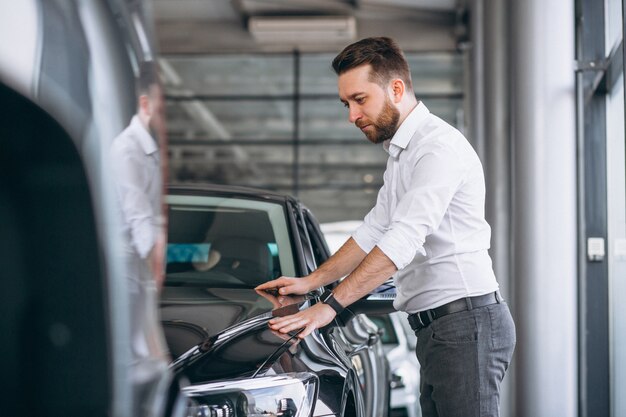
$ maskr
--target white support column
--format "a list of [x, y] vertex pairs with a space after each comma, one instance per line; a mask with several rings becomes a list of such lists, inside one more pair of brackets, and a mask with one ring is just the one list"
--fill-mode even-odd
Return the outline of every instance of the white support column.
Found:
[[570, 0], [526, 0], [510, 2], [512, 25], [511, 63], [512, 85], [511, 95], [513, 180], [512, 241], [514, 312], [518, 334], [518, 344], [514, 359], [515, 363], [516, 416], [540, 417], [577, 416], [577, 264], [576, 179], [575, 81], [574, 76], [574, 2]]
[[[508, 302], [511, 308], [515, 308], [511, 275], [511, 178], [512, 168], [510, 151], [511, 147], [510, 108], [510, 78], [509, 57], [511, 56], [508, 2], [497, 0], [481, 0], [483, 4], [484, 28], [482, 32], [483, 60], [484, 111], [482, 112], [484, 131], [484, 166], [486, 177], [487, 198], [486, 205], [486, 217], [492, 228], [492, 233], [490, 254], [493, 261], [493, 267], [500, 286], [501, 293]], [[511, 366], [501, 387], [501, 416], [506, 417], [515, 415], [514, 387], [515, 383], [515, 366]]]

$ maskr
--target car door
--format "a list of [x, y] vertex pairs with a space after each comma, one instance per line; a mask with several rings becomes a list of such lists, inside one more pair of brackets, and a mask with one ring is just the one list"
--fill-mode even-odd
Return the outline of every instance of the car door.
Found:
[[[378, 327], [364, 314], [355, 314], [343, 324], [345, 325], [337, 328], [341, 330], [341, 335], [335, 335], [338, 340], [344, 338], [349, 343], [346, 347], [354, 367], [357, 371], [358, 380], [364, 394], [366, 415], [371, 416], [388, 416], [389, 402], [389, 368], [380, 339]], [[308, 209], [303, 208], [303, 215], [309, 237], [314, 258], [317, 266], [325, 262], [330, 256], [330, 252], [317, 221], [313, 214]]]

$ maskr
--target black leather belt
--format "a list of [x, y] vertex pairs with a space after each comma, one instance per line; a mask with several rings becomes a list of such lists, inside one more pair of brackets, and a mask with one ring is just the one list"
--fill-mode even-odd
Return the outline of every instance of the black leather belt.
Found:
[[459, 312], [466, 311], [502, 302], [502, 299], [498, 291], [479, 296], [469, 297], [458, 299], [438, 307], [432, 309], [410, 314], [408, 320], [413, 330], [417, 331], [429, 326], [435, 320], [446, 315]]

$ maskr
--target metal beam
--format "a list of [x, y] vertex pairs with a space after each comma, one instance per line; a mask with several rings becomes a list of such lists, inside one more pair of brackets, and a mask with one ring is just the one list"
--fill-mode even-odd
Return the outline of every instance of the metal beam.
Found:
[[614, 47], [607, 58], [602, 58], [590, 60], [581, 59], [576, 62], [576, 72], [595, 73], [590, 88], [586, 88], [586, 92], [584, 100], [586, 105], [596, 95], [606, 94], [611, 91], [616, 82], [623, 76], [624, 64], [624, 43], [623, 39], [619, 44]]
[[615, 50], [610, 59], [605, 58], [605, 3], [592, 0], [576, 0], [577, 62], [581, 63], [577, 74], [578, 152], [578, 214], [579, 310], [579, 417], [610, 416], [609, 322], [608, 311], [608, 266], [606, 260], [590, 260], [587, 256], [588, 237], [607, 239], [606, 96], [609, 67], [615, 67]]
[[[227, 141], [204, 138], [184, 139], [173, 136], [169, 141], [169, 147], [201, 147], [224, 146], [236, 145], [241, 146], [293, 146], [293, 140], [289, 139], [264, 139], [260, 140], [256, 139], [235, 139]], [[371, 148], [372, 144], [362, 139], [333, 139], [313, 138], [311, 139], [303, 139], [298, 143], [302, 146], [357, 146]]]
[[[234, 94], [232, 95], [196, 94], [169, 94], [165, 96], [166, 100], [173, 102], [200, 101], [285, 101], [294, 100], [298, 98], [302, 100], [334, 100], [339, 102], [338, 94], [327, 94], [293, 93], [295, 94], [253, 95]], [[462, 100], [464, 96], [463, 92], [447, 93], [422, 93], [415, 91], [416, 96], [423, 100], [436, 99]]]

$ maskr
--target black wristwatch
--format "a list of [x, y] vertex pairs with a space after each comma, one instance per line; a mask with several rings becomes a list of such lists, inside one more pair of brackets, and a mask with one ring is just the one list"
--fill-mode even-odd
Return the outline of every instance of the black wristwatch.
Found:
[[321, 302], [325, 304], [330, 306], [336, 313], [338, 316], [344, 309], [344, 308], [335, 298], [333, 292], [329, 290], [325, 290], [323, 294], [322, 294], [320, 298]]

